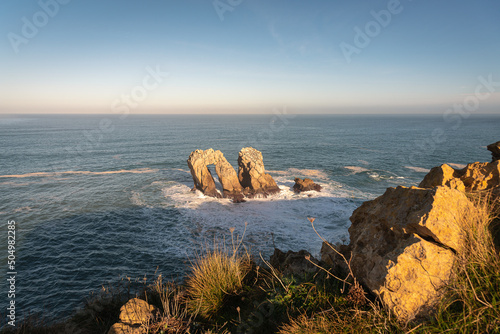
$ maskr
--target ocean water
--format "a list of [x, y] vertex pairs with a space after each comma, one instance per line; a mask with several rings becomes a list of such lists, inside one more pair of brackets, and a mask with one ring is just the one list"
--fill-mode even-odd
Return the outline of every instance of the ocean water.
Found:
[[[332, 242], [348, 242], [349, 215], [363, 202], [381, 195], [387, 187], [417, 185], [430, 168], [447, 162], [458, 168], [473, 161], [491, 161], [486, 145], [499, 140], [500, 117], [473, 115], [466, 119], [445, 120], [442, 116], [305, 116], [279, 113], [254, 116], [116, 116], [58, 116], [54, 115], [4, 116], [0, 118], [0, 258], [0, 313], [3, 319], [8, 302], [5, 276], [7, 272], [7, 221], [16, 221], [16, 317], [38, 312], [45, 313], [50, 320], [68, 316], [93, 291], [108, 283], [115, 283], [124, 278], [152, 278], [155, 272], [172, 279], [181, 280], [190, 261], [204, 243], [219, 238], [230, 238], [230, 227], [239, 235], [245, 234], [244, 243], [254, 255], [268, 257], [276, 246], [284, 251], [306, 249], [314, 255], [319, 255], [321, 242], [306, 217], [316, 217], [315, 226], [323, 237]], [[186, 161], [192, 150], [209, 148], [220, 149], [236, 169], [238, 152], [244, 146], [253, 146], [263, 153], [265, 167], [281, 188], [281, 194], [236, 204], [224, 199], [205, 198], [201, 193], [191, 191], [193, 183]], [[310, 177], [324, 188], [320, 193], [293, 194], [294, 177]]]

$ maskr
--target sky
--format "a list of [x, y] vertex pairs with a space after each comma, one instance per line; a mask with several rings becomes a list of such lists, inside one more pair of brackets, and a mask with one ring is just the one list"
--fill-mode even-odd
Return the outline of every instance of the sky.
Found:
[[466, 106], [471, 112], [500, 114], [500, 2], [496, 0], [446, 0], [434, 1], [414, 0], [364, 1], [342, 0], [105, 0], [2, 0], [0, 4], [0, 92], [0, 114], [49, 113], [177, 113], [267, 113], [278, 107], [297, 113], [442, 113], [456, 105]]

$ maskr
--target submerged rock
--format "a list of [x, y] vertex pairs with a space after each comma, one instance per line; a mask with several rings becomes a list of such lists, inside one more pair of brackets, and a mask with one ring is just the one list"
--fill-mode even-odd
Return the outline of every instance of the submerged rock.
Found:
[[191, 153], [187, 161], [194, 183], [194, 187], [202, 192], [207, 196], [216, 197], [221, 197], [220, 193], [217, 191], [213, 177], [207, 166], [210, 165], [215, 165], [216, 172], [223, 189], [223, 196], [226, 198], [232, 198], [236, 201], [241, 201], [243, 197], [242, 192], [242, 188], [239, 182], [235, 170], [219, 150], [208, 149], [206, 150], [196, 150]]
[[294, 178], [295, 183], [293, 187], [294, 192], [298, 193], [306, 191], [315, 191], [320, 192], [322, 188], [321, 187], [321, 186], [313, 182], [311, 179], [307, 178], [303, 179], [303, 180], [299, 178]]
[[241, 185], [244, 189], [244, 194], [250, 197], [261, 194], [265, 196], [279, 192], [280, 190], [273, 178], [268, 174], [265, 173], [262, 153], [254, 148], [248, 147], [243, 149], [239, 152], [238, 163], [239, 169], [238, 174], [238, 178]]
[[491, 150], [492, 158], [492, 162], [494, 162], [500, 160], [500, 141], [497, 142], [489, 145], [488, 144], [487, 148], [490, 152]]
[[352, 225], [349, 229], [352, 258], [351, 266], [355, 277], [381, 299], [383, 303], [389, 307], [399, 319], [405, 321], [424, 315], [434, 308], [442, 293], [442, 289], [450, 279], [455, 256], [454, 253], [460, 251], [464, 242], [460, 226], [460, 220], [466, 211], [475, 209], [464, 193], [457, 190], [442, 186], [431, 189], [398, 187], [389, 189], [381, 196], [374, 200], [363, 203], [350, 218]]

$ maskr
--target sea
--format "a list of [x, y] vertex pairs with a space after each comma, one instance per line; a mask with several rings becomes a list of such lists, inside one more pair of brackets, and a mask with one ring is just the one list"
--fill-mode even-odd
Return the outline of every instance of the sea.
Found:
[[[237, 238], [256, 259], [268, 259], [275, 249], [298, 251], [304, 248], [318, 258], [323, 238], [333, 243], [348, 243], [349, 216], [364, 202], [381, 196], [388, 187], [417, 185], [431, 168], [446, 163], [462, 169], [467, 163], [492, 160], [486, 145], [500, 140], [500, 115], [404, 115], [296, 115], [284, 109], [261, 115], [1, 115], [0, 120], [0, 304], [1, 325], [5, 323], [6, 307], [15, 299], [17, 320], [30, 314], [40, 314], [50, 321], [69, 317], [94, 291], [127, 280], [153, 280], [156, 274], [180, 282], [189, 271], [190, 262], [208, 245]], [[249, 145], [262, 152], [266, 170], [275, 179], [282, 192], [265, 198], [255, 198], [236, 205], [227, 199], [208, 198], [198, 191], [192, 191], [193, 181], [186, 161], [193, 150], [213, 148], [220, 151], [237, 170], [238, 151]], [[296, 177], [311, 179], [322, 187], [321, 192], [294, 193], [292, 189]], [[8, 241], [8, 232], [15, 230], [15, 240]], [[314, 218], [317, 235], [307, 218]], [[15, 283], [7, 282], [14, 271]], [[15, 260], [14, 267], [9, 267], [8, 260]], [[14, 286], [15, 297], [8, 295]], [[16, 248], [9, 254], [9, 245]], [[210, 166], [217, 183], [214, 167]]]

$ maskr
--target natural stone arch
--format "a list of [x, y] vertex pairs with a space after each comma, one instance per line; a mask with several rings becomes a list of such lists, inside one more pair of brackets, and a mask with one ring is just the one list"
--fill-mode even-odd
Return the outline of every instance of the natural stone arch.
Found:
[[242, 188], [238, 180], [238, 177], [234, 169], [231, 165], [219, 150], [208, 149], [206, 150], [196, 150], [191, 153], [187, 161], [189, 167], [193, 178], [195, 188], [203, 192], [206, 196], [217, 197], [221, 197], [217, 191], [213, 177], [207, 166], [210, 165], [215, 165], [217, 174], [223, 189], [223, 197], [228, 198], [232, 198], [238, 201], [243, 198], [242, 192]]
[[213, 149], [201, 150], [196, 150], [191, 153], [187, 162], [193, 178], [194, 184], [194, 189], [200, 190], [204, 195], [214, 197], [222, 197], [216, 189], [213, 177], [207, 165], [215, 165], [215, 169], [223, 189], [223, 197], [228, 198], [232, 198], [236, 202], [241, 202], [244, 196], [250, 197], [259, 196], [266, 196], [281, 191], [271, 175], [265, 173], [262, 154], [261, 152], [251, 147], [241, 149], [238, 156], [239, 173], [237, 174], [234, 169], [219, 150], [215, 151]]

